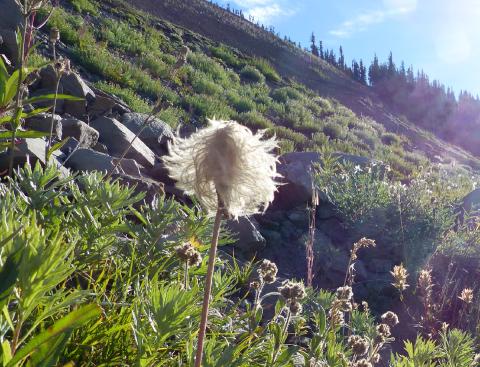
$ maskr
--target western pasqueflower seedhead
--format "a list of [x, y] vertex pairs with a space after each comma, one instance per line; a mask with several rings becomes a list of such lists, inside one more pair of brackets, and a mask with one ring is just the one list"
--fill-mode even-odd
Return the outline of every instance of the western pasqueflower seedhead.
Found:
[[263, 132], [252, 133], [249, 129], [233, 121], [223, 121], [209, 120], [209, 126], [198, 131], [187, 138], [175, 138], [173, 143], [169, 145], [169, 155], [163, 158], [166, 167], [170, 175], [176, 182], [177, 187], [189, 194], [194, 194], [210, 215], [215, 215], [219, 199], [223, 207], [230, 215], [236, 218], [265, 211], [268, 205], [272, 202], [277, 185], [275, 179], [279, 176], [276, 171], [276, 158], [271, 152], [277, 145], [274, 139], [263, 139]]

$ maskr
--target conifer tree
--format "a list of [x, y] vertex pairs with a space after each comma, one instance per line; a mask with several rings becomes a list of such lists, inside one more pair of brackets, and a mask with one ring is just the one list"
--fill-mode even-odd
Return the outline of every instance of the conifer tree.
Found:
[[339, 48], [339, 54], [338, 65], [340, 69], [344, 70], [346, 66], [345, 64], [345, 60], [343, 52], [343, 49], [341, 45]]
[[311, 52], [313, 55], [318, 57], [319, 56], [319, 52], [318, 48], [316, 44], [316, 39], [314, 33], [312, 32], [310, 40], [311, 40], [311, 46], [310, 44]]
[[319, 54], [320, 58], [325, 59], [324, 51], [323, 47], [323, 43], [320, 39], [319, 46]]

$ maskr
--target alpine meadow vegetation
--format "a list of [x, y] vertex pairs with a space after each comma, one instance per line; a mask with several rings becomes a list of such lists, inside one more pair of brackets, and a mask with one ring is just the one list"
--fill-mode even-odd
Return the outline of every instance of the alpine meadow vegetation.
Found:
[[[477, 186], [479, 176], [470, 168], [434, 163], [405, 149], [409, 138], [389, 132], [370, 118], [358, 116], [335, 100], [320, 97], [294, 80], [285, 80], [267, 60], [244, 55], [221, 44], [192, 49], [183, 44], [174, 26], [165, 34], [153, 26], [152, 19], [121, 1], [69, 0], [59, 7], [47, 0], [18, 0], [24, 25], [17, 30], [18, 60], [11, 63], [0, 54], [0, 152], [8, 156], [8, 169], [0, 175], [0, 365], [6, 367], [68, 366], [341, 367], [389, 366], [394, 367], [480, 367], [480, 288], [477, 280], [464, 275], [467, 265], [478, 269], [480, 230], [477, 217], [457, 214], [458, 203]], [[228, 250], [237, 238], [224, 223], [244, 217], [264, 214], [284, 183], [277, 170], [279, 153], [304, 150], [320, 153], [321, 159], [312, 171], [312, 200], [304, 212], [309, 219], [307, 253], [308, 267], [314, 267], [315, 221], [320, 204], [328, 203], [354, 240], [346, 244], [349, 255], [336, 288], [323, 289], [313, 282], [312, 271], [305, 280], [287, 276], [274, 260], [264, 258], [240, 259]], [[105, 172], [72, 172], [63, 167], [78, 147], [61, 162], [54, 156], [68, 141], [54, 136], [54, 117], [58, 101], [77, 102], [81, 99], [60, 92], [60, 77], [74, 67], [73, 62], [97, 77], [93, 84], [100, 90], [118, 96], [135, 111], [145, 113], [136, 133]], [[153, 196], [122, 181], [117, 173], [137, 140], [157, 116], [178, 129], [161, 161], [168, 175], [185, 195], [179, 198], [162, 191]], [[360, 273], [360, 257], [392, 246], [401, 253], [402, 262], [389, 269], [392, 307], [381, 312], [355, 293]], [[14, 160], [18, 145], [30, 138], [42, 138], [45, 158], [18, 165]], [[37, 70], [51, 66], [56, 84], [55, 92], [30, 97], [28, 89]], [[45, 113], [49, 122], [47, 131], [28, 130], [24, 120]], [[335, 151], [375, 156], [363, 165], [341, 161]], [[53, 57], [47, 59], [33, 43], [39, 33], [46, 35]], [[40, 28], [34, 20], [37, 15], [45, 21]], [[47, 103], [44, 107], [29, 108], [37, 102]], [[104, 17], [108, 8], [115, 16]]]

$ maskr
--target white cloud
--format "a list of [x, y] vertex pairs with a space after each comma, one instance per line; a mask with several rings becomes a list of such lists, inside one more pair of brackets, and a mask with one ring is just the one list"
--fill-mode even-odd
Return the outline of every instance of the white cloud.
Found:
[[417, 0], [383, 0], [384, 8], [380, 10], [373, 10], [362, 13], [352, 19], [343, 22], [336, 28], [328, 32], [332, 35], [337, 37], [344, 38], [351, 36], [353, 34], [366, 30], [369, 26], [382, 23], [389, 19], [402, 15], [408, 14], [416, 10], [417, 4]]
[[287, 0], [234, 0], [233, 2], [238, 6], [239, 6], [243, 9], [246, 16], [253, 16], [255, 20], [261, 22], [259, 23], [268, 24], [277, 18], [281, 17], [290, 16], [294, 14], [294, 10], [288, 4]]

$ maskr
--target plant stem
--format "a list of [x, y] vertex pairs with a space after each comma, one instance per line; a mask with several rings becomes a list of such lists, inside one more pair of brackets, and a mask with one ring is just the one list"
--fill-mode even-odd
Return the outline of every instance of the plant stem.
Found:
[[13, 167], [15, 151], [15, 141], [18, 127], [17, 124], [17, 119], [19, 119], [19, 114], [21, 114], [22, 106], [21, 107], [22, 95], [22, 88], [24, 63], [25, 43], [25, 35], [28, 24], [28, 16], [24, 14], [23, 25], [23, 32], [21, 45], [19, 54], [18, 59], [19, 74], [18, 78], [16, 99], [15, 106], [15, 121], [12, 127], [12, 139], [10, 147], [9, 172], [9, 176], [12, 177], [13, 175]]
[[119, 166], [131, 148], [134, 142], [144, 130], [151, 121], [152, 117], [155, 115], [155, 111], [152, 111], [145, 119], [141, 128], [140, 129], [123, 152], [121, 156], [117, 161], [114, 166], [108, 173], [105, 178], [106, 179], [110, 178], [111, 176]]
[[211, 245], [209, 253], [209, 258], [207, 271], [207, 275], [205, 283], [204, 297], [203, 301], [201, 318], [195, 362], [195, 367], [201, 367], [203, 352], [204, 341], [206, 332], [206, 328], [208, 316], [209, 302], [211, 294], [212, 284], [216, 254], [220, 229], [220, 226], [223, 213], [223, 205], [219, 197], [218, 202], [218, 206], [215, 218]]
[[[45, 153], [46, 160], [48, 156], [48, 152], [52, 145], [52, 141], [54, 124], [54, 120], [57, 102], [57, 101], [59, 86], [61, 78], [61, 72], [55, 70], [56, 79], [55, 94], [52, 112], [51, 115], [50, 128], [50, 132], [48, 142], [46, 146]], [[56, 54], [56, 50], [55, 43], [52, 44], [53, 49], [54, 67], [55, 68], [57, 67], [56, 62], [57, 61]]]
[[189, 289], [189, 276], [188, 271], [189, 273], [189, 268], [188, 261], [185, 261], [184, 270], [184, 289], [187, 290]]

